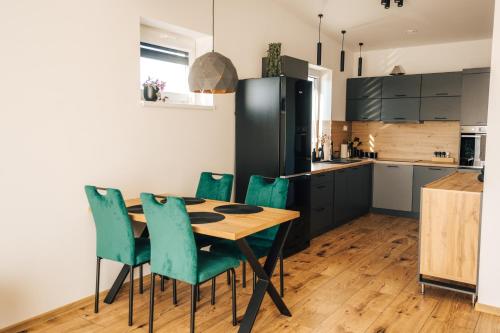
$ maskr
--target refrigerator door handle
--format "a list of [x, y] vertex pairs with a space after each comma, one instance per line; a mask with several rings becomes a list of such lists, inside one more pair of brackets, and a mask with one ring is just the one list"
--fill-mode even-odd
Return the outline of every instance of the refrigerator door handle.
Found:
[[290, 179], [306, 176], [311, 176], [311, 173], [299, 173], [301, 174], [297, 174], [281, 176], [279, 177], [285, 179]]

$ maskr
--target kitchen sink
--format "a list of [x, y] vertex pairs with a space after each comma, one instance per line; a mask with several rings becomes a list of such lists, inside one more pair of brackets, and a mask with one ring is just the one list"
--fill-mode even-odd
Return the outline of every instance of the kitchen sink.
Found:
[[337, 164], [348, 164], [360, 162], [363, 160], [359, 159], [346, 159], [338, 158], [340, 159], [336, 159], [320, 161], [318, 162], [320, 163]]

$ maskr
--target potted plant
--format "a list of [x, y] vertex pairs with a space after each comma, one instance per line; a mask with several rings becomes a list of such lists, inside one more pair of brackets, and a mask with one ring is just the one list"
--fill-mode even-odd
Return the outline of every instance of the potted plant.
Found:
[[144, 100], [149, 101], [156, 101], [160, 99], [161, 97], [161, 93], [163, 90], [165, 86], [165, 82], [158, 79], [154, 80], [152, 80], [149, 76], [148, 78], [143, 84], [144, 96]]

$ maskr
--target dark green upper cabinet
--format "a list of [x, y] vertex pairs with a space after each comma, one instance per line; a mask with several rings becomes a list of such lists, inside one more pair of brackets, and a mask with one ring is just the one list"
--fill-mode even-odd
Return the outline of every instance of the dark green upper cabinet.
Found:
[[462, 72], [449, 72], [445, 73], [426, 74], [422, 75], [422, 90], [421, 97], [436, 97], [457, 96], [461, 96], [462, 92]]
[[461, 108], [461, 124], [467, 126], [483, 126], [487, 124], [488, 106], [489, 93], [490, 77], [489, 68], [484, 69], [472, 70], [465, 70], [463, 74], [463, 90]]
[[347, 80], [347, 99], [356, 99], [377, 98], [381, 98], [382, 86], [382, 77], [370, 77], [368, 78], [353, 78]]
[[429, 120], [433, 120], [437, 121], [441, 120], [448, 121], [456, 121], [460, 120], [461, 101], [461, 97], [423, 97], [421, 100], [420, 119], [425, 121]]
[[397, 99], [382, 99], [381, 120], [385, 122], [418, 122], [420, 119], [419, 112], [420, 114], [420, 98], [399, 98]]
[[421, 75], [406, 75], [402, 76], [389, 76], [383, 78], [382, 91], [382, 98], [397, 98], [416, 97], [420, 97], [421, 89]]
[[346, 101], [346, 121], [379, 121], [381, 118], [381, 111], [382, 99], [351, 99]]

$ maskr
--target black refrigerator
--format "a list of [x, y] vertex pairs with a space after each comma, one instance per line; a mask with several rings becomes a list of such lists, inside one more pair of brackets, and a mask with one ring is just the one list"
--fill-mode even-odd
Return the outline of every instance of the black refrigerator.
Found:
[[281, 76], [280, 77], [240, 80], [236, 91], [235, 137], [236, 141], [235, 192], [237, 202], [244, 202], [250, 175], [260, 175], [271, 178], [286, 177], [290, 180], [287, 208], [300, 211], [301, 215], [299, 220], [294, 221], [284, 249], [284, 255], [288, 256], [298, 252], [308, 247], [310, 239], [310, 194], [312, 85], [310, 81]]

